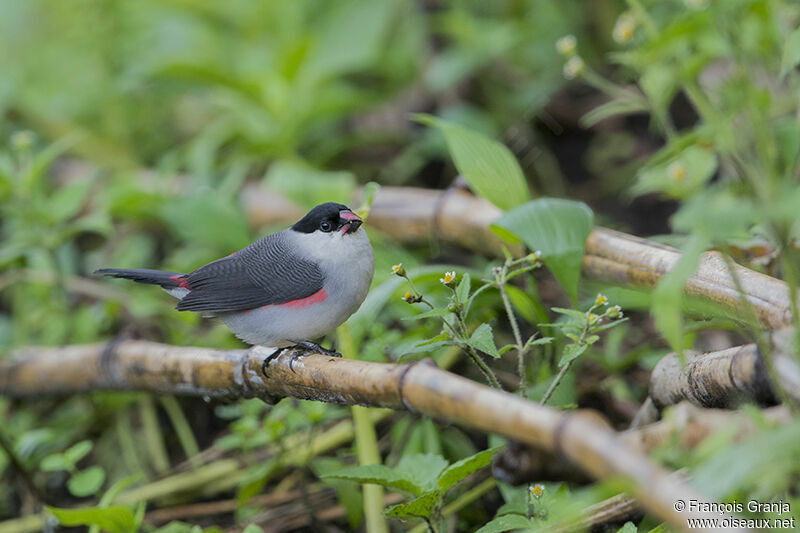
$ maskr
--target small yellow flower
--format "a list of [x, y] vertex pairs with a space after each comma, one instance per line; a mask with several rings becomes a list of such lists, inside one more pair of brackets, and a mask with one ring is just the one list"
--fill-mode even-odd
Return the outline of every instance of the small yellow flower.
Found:
[[571, 56], [575, 53], [577, 44], [577, 40], [575, 36], [570, 34], [564, 36], [557, 40], [555, 47], [558, 53], [562, 55], [567, 57]]
[[413, 297], [410, 291], [406, 291], [403, 297], [402, 298], [403, 301], [409, 302]]
[[673, 181], [680, 182], [684, 181], [688, 175], [688, 169], [684, 163], [680, 161], [675, 161], [669, 165], [667, 169], [667, 174], [669, 178]]
[[594, 306], [600, 306], [605, 305], [609, 302], [608, 301], [607, 297], [602, 294], [598, 293], [596, 299], [594, 303]]
[[444, 284], [444, 285], [451, 286], [454, 282], [456, 275], [455, 271], [451, 271], [453, 272], [445, 272], [444, 277], [440, 278], [440, 282]]
[[537, 499], [539, 499], [544, 493], [545, 487], [541, 484], [535, 484], [530, 487], [530, 492], [533, 497]]
[[576, 55], [571, 57], [565, 64], [563, 68], [563, 75], [567, 80], [571, 80], [579, 76], [584, 72], [585, 68], [585, 64], [581, 57]]
[[601, 317], [596, 314], [592, 313], [589, 313], [588, 318], [590, 326], [591, 325], [593, 325], [600, 321]]
[[612, 37], [614, 41], [620, 44], [624, 44], [631, 40], [637, 28], [637, 23], [636, 19], [632, 13], [628, 11], [626, 11], [619, 16], [612, 31]]
[[614, 305], [616, 306], [611, 307], [607, 310], [605, 315], [612, 319], [618, 319], [623, 318], [624, 315], [622, 310], [619, 305]]
[[19, 150], [25, 150], [31, 147], [35, 140], [35, 134], [28, 130], [23, 130], [15, 132], [11, 135], [10, 142], [14, 149]]
[[403, 277], [407, 274], [401, 262], [392, 266], [392, 273], [393, 273], [399, 276]]

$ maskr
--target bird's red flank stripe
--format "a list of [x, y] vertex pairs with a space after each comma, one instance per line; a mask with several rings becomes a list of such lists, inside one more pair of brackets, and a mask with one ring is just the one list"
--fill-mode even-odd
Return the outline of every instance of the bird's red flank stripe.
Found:
[[308, 297], [289, 301], [280, 305], [280, 307], [285, 307], [298, 309], [307, 307], [311, 305], [325, 301], [328, 295], [325, 289], [321, 289]]

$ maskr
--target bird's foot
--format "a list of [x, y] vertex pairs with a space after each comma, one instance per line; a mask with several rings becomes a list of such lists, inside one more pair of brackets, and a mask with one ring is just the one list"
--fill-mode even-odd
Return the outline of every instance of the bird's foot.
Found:
[[277, 349], [264, 359], [262, 366], [262, 374], [266, 375], [266, 369], [270, 362], [275, 359], [284, 351], [290, 347], [282, 347]]
[[330, 349], [327, 349], [316, 343], [309, 341], [299, 340], [301, 341], [291, 341], [295, 343], [294, 348], [298, 348], [291, 356], [289, 364], [290, 369], [294, 373], [293, 366], [294, 359], [313, 353], [320, 353], [327, 356], [342, 358], [342, 354]]

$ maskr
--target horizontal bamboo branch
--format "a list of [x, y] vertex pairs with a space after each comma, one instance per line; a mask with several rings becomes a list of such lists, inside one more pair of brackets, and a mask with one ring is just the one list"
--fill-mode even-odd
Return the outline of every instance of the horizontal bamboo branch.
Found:
[[[773, 405], [780, 400], [770, 379], [766, 366], [754, 343], [710, 353], [684, 352], [686, 364], [676, 352], [664, 356], [652, 371], [650, 382], [650, 397], [658, 409], [686, 400], [699, 407], [733, 407], [742, 402], [754, 402], [763, 405]], [[800, 403], [800, 370], [792, 352], [786, 352], [787, 346], [782, 346], [780, 339], [793, 338], [792, 328], [772, 334], [774, 350], [773, 356], [777, 371], [776, 376], [784, 393], [795, 402]]]
[[[443, 191], [417, 188], [382, 187], [376, 195], [367, 225], [382, 231], [398, 242], [422, 242], [436, 238], [484, 253], [501, 255], [501, 242], [489, 226], [503, 212], [489, 202], [466, 191], [454, 188]], [[620, 232], [597, 227], [588, 236], [583, 263], [583, 273], [590, 278], [619, 285], [652, 288], [677, 263], [681, 254], [679, 250]], [[737, 265], [734, 272], [758, 318], [770, 329], [777, 329], [791, 324], [790, 297], [787, 285], [779, 280]], [[741, 300], [736, 284], [719, 252], [708, 252], [701, 256], [699, 267], [686, 283], [686, 293], [720, 304], [733, 312], [741, 309]], [[301, 215], [301, 210], [271, 191], [253, 185], [245, 188], [241, 200], [251, 222], [258, 226], [286, 223]]]
[[100, 344], [59, 348], [31, 348], [17, 352], [13, 357], [0, 362], [0, 394], [17, 397], [32, 397], [100, 390], [144, 390], [167, 393], [230, 398], [287, 396], [335, 403], [368, 405], [410, 410], [500, 435], [562, 455], [596, 478], [619, 476], [630, 480], [633, 494], [645, 508], [676, 528], [685, 529], [687, 518], [720, 516], [696, 511], [676, 513], [672, 507], [677, 499], [707, 501], [689, 486], [669, 477], [668, 473], [623, 441], [598, 414], [582, 410], [565, 412], [539, 405], [516, 396], [481, 385], [423, 362], [399, 365], [346, 360], [315, 354], [296, 359], [292, 371], [288, 365], [293, 352], [286, 352], [270, 364], [265, 375], [261, 371], [262, 362], [271, 351], [262, 347], [231, 351], [169, 346], [142, 341], [124, 341], [111, 345]]

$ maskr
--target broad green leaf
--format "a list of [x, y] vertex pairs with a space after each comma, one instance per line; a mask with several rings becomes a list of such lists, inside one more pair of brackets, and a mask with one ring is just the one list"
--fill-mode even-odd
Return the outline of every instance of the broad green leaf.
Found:
[[780, 77], [784, 77], [789, 71], [797, 67], [800, 62], [800, 28], [796, 28], [790, 35], [785, 43], [782, 57]]
[[547, 322], [549, 318], [546, 310], [538, 299], [533, 297], [522, 290], [512, 285], [506, 285], [506, 291], [510, 301], [515, 310], [527, 321], [532, 324], [536, 324], [542, 322]]
[[476, 531], [476, 533], [501, 533], [514, 530], [523, 530], [525, 531], [534, 529], [537, 526], [535, 522], [520, 514], [508, 514], [497, 517], [489, 522]]
[[351, 199], [356, 186], [356, 178], [351, 172], [341, 171], [323, 171], [292, 161], [276, 161], [270, 167], [263, 181], [264, 185], [270, 189], [281, 193], [299, 205], [310, 208], [325, 202], [335, 202], [347, 204]]
[[64, 454], [60, 453], [52, 454], [44, 458], [41, 462], [39, 468], [43, 471], [56, 471], [67, 470], [73, 467], [74, 463], [66, 458]]
[[333, 478], [380, 485], [415, 495], [419, 495], [422, 491], [422, 487], [415, 478], [401, 471], [397, 468], [393, 469], [382, 465], [374, 464], [376, 465], [366, 465], [347, 468], [321, 476], [322, 479]]
[[473, 333], [468, 341], [467, 341], [470, 346], [495, 358], [499, 358], [500, 356], [495, 343], [491, 326], [487, 323], [482, 323]]
[[448, 461], [440, 455], [436, 454], [427, 453], [425, 454], [408, 454], [403, 456], [398, 463], [396, 470], [402, 472], [419, 486], [425, 489], [433, 488], [435, 481], [440, 474], [448, 465]]
[[405, 503], [397, 504], [389, 507], [384, 510], [385, 515], [397, 518], [414, 517], [430, 518], [431, 513], [435, 505], [441, 494], [438, 490], [430, 490], [425, 492], [420, 496]]
[[562, 367], [568, 364], [584, 353], [587, 349], [589, 345], [572, 343], [566, 346], [559, 361], [558, 366]]
[[[324, 482], [332, 486], [336, 493], [338, 502], [345, 508], [351, 528], [356, 529], [363, 519], [363, 500], [360, 487], [357, 483], [344, 480], [330, 478]], [[326, 473], [332, 473], [342, 468], [341, 460], [330, 457], [318, 457], [311, 462], [311, 467], [315, 475], [319, 477]]]
[[471, 278], [469, 273], [464, 273], [461, 280], [456, 288], [456, 296], [459, 303], [464, 303], [468, 300], [471, 286]]
[[132, 511], [126, 507], [117, 506], [105, 508], [62, 509], [47, 507], [48, 511], [52, 513], [62, 526], [97, 526], [105, 531], [109, 531], [113, 533], [133, 533], [136, 529], [135, 520]]
[[235, 250], [245, 246], [251, 242], [249, 227], [238, 202], [209, 191], [177, 198], [161, 206], [158, 213], [175, 234], [183, 240], [193, 243], [210, 244], [226, 250]]
[[585, 244], [593, 223], [593, 213], [589, 207], [580, 202], [554, 198], [543, 198], [529, 202], [506, 213], [493, 223], [492, 228], [499, 227], [511, 232], [521, 239], [530, 249], [541, 251], [543, 261], [562, 286], [573, 302], [577, 302], [577, 290]]
[[445, 492], [454, 486], [459, 482], [476, 471], [488, 465], [494, 455], [502, 447], [495, 447], [490, 449], [479, 452], [469, 457], [460, 460], [454, 463], [444, 470], [439, 476], [437, 480], [437, 487], [441, 492]]
[[77, 497], [85, 497], [95, 494], [101, 487], [105, 480], [106, 474], [102, 467], [98, 465], [94, 465], [71, 476], [67, 485], [71, 494]]
[[307, 60], [303, 65], [301, 75], [313, 82], [359, 70], [370, 66], [379, 56], [382, 41], [389, 32], [386, 27], [392, 20], [395, 3], [389, 0], [363, 0], [352, 2], [333, 3], [333, 11], [322, 18], [325, 24], [315, 32], [316, 40]]
[[504, 210], [518, 206], [530, 199], [529, 189], [523, 173], [515, 157], [506, 146], [479, 133], [451, 123], [426, 115], [415, 115], [416, 119], [425, 124], [439, 128], [444, 134], [450, 153], [459, 172], [467, 181], [474, 192]]
[[765, 430], [750, 439], [731, 445], [727, 445], [712, 455], [710, 459], [693, 469], [692, 480], [695, 487], [703, 493], [714, 499], [723, 500], [733, 495], [740, 494], [743, 487], [770, 487], [774, 482], [778, 487], [785, 486], [787, 464], [795, 465], [800, 434], [800, 422], [795, 421], [787, 425]]
[[74, 465], [86, 456], [92, 450], [93, 444], [90, 440], [85, 440], [79, 442], [67, 449], [64, 453], [64, 457], [70, 464]]
[[72, 218], [84, 204], [84, 203], [92, 185], [92, 180], [83, 180], [78, 182], [67, 185], [56, 190], [48, 199], [48, 204], [47, 216], [52, 220], [59, 222]]

